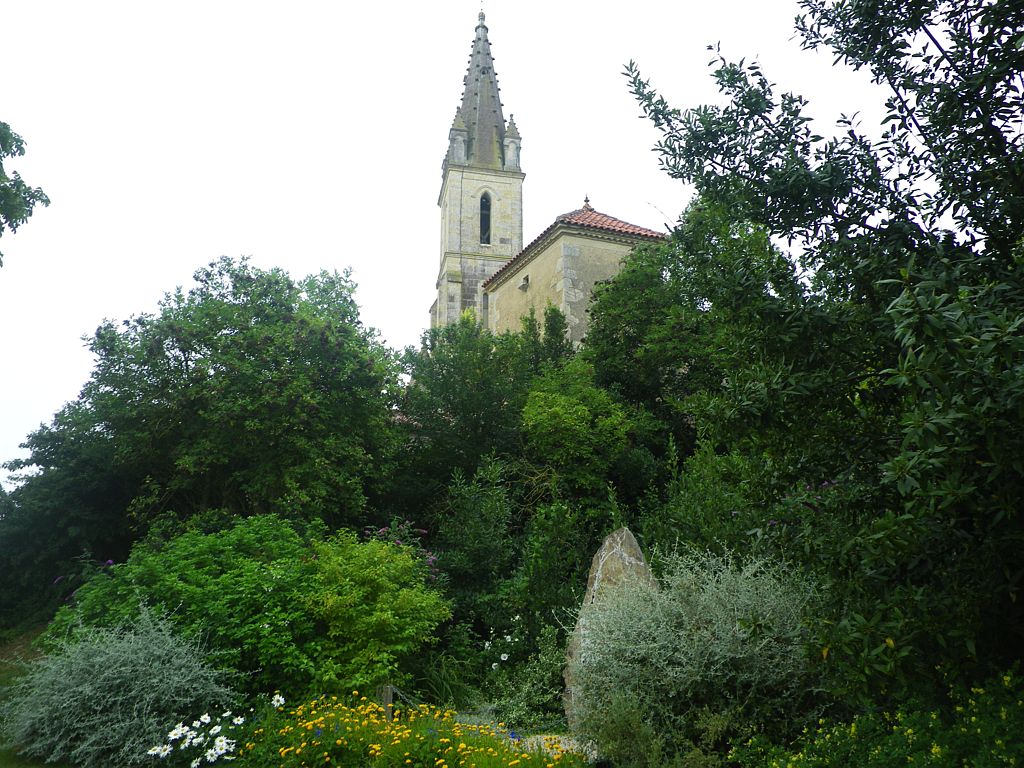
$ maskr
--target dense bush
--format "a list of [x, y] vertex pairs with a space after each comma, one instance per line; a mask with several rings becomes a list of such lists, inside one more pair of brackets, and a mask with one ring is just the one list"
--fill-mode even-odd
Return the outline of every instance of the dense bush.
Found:
[[1024, 681], [1015, 669], [978, 687], [955, 687], [941, 709], [906, 705], [892, 713], [866, 713], [846, 723], [821, 723], [789, 749], [773, 746], [763, 739], [754, 739], [733, 751], [731, 757], [746, 768], [825, 768], [829, 766], [857, 766], [861, 768], [885, 768], [915, 764], [941, 767], [1019, 765], [1024, 763]]
[[600, 752], [618, 764], [635, 766], [668, 764], [694, 751], [712, 761], [736, 737], [760, 728], [780, 735], [798, 729], [809, 713], [808, 691], [813, 685], [806, 649], [808, 638], [805, 617], [817, 599], [815, 584], [798, 573], [766, 559], [751, 559], [742, 564], [732, 557], [693, 550], [666, 556], [661, 586], [635, 579], [614, 587], [581, 613], [581, 647], [571, 669], [575, 678], [573, 707], [579, 733], [595, 741]]
[[280, 689], [289, 692], [302, 692], [314, 685], [329, 691], [399, 678], [401, 662], [430, 640], [433, 629], [449, 615], [444, 599], [426, 584], [426, 567], [408, 550], [383, 541], [358, 542], [354, 534], [343, 532], [326, 539], [305, 540], [289, 523], [271, 515], [245, 519], [216, 534], [186, 533], [162, 545], [136, 545], [127, 562], [97, 575], [78, 591], [75, 605], [61, 609], [45, 635], [52, 642], [76, 631], [77, 624], [106, 625], [136, 614], [140, 600], [168, 611], [173, 621], [190, 635], [206, 637], [217, 664], [246, 673], [245, 689], [252, 692]]
[[225, 684], [225, 676], [204, 661], [204, 652], [197, 642], [176, 635], [170, 622], [143, 609], [134, 621], [111, 628], [82, 629], [72, 640], [57, 645], [51, 654], [29, 663], [26, 672], [12, 684], [2, 708], [4, 738], [26, 756], [51, 762], [66, 761], [85, 768], [110, 765], [127, 766], [147, 761], [146, 750], [163, 738], [167, 723], [174, 723], [190, 712], [222, 707], [236, 697]]
[[513, 664], [501, 664], [502, 657], [507, 659], [512, 655], [506, 651], [521, 638], [511, 635], [500, 636], [513, 640], [492, 645], [498, 658], [493, 662], [494, 672], [487, 681], [487, 692], [491, 699], [489, 709], [495, 720], [504, 722], [517, 730], [548, 732], [561, 732], [565, 729], [563, 702], [563, 669], [565, 662], [564, 639], [556, 626], [549, 625], [542, 628], [532, 646], [535, 650], [527, 651], [526, 657]]

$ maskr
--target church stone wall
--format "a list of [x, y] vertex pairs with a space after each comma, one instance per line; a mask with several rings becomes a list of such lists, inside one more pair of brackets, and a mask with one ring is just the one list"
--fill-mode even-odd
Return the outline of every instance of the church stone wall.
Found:
[[522, 318], [533, 309], [539, 319], [549, 303], [557, 307], [566, 315], [571, 342], [579, 343], [586, 334], [588, 305], [595, 284], [618, 273], [623, 259], [635, 243], [621, 240], [604, 239], [598, 234], [562, 232], [542, 247], [534, 257], [517, 268], [511, 275], [503, 276], [499, 284], [491, 286], [488, 292], [488, 326], [496, 333], [519, 330]]
[[561, 280], [562, 310], [567, 318], [570, 340], [577, 345], [586, 335], [588, 325], [587, 312], [595, 284], [613, 277], [620, 271], [622, 262], [636, 244], [632, 242], [599, 239], [595, 237], [574, 236], [563, 246]]

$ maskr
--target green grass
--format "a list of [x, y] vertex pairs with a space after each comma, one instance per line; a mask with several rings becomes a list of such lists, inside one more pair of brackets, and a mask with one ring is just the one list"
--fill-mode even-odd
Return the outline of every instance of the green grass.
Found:
[[44, 765], [48, 768], [70, 768], [70, 766], [63, 766], [60, 764], [49, 764], [39, 761], [29, 760], [18, 756], [13, 750], [7, 749], [0, 749], [0, 768], [42, 768]]
[[[4, 695], [4, 689], [17, 677], [21, 670], [19, 662], [36, 657], [40, 654], [32, 645], [33, 641], [44, 630], [45, 624], [26, 631], [12, 639], [0, 644], [0, 700]], [[57, 764], [47, 764], [41, 761], [29, 760], [18, 756], [13, 749], [0, 748], [0, 768], [54, 768], [71, 768]]]

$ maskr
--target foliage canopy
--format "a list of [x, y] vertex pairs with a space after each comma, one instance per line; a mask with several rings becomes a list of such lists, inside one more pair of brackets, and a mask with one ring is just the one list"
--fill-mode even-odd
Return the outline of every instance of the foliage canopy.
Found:
[[[643, 111], [663, 133], [656, 150], [670, 175], [695, 184], [701, 200], [645, 274], [661, 295], [677, 290], [673, 273], [696, 263], [699, 276], [723, 275], [723, 290], [694, 305], [683, 296], [669, 318], [694, 336], [681, 344], [663, 329], [669, 321], [646, 321], [644, 356], [657, 362], [654, 395], [681, 393], [681, 409], [710, 449], [747, 457], [747, 484], [757, 477], [770, 519], [749, 520], [750, 546], [774, 546], [826, 571], [844, 596], [831, 617], [822, 617], [820, 648], [840, 697], [868, 701], [911, 689], [941, 660], [967, 675], [997, 669], [1015, 659], [1024, 631], [1020, 594], [1024, 468], [1020, 462], [1024, 405], [1022, 312], [1024, 308], [1024, 140], [1019, 79], [1024, 66], [1020, 44], [1024, 10], [1018, 3], [804, 0], [797, 28], [805, 47], [828, 47], [838, 59], [865, 68], [891, 91], [884, 132], [873, 142], [845, 116], [832, 139], [815, 133], [801, 96], [777, 92], [757, 63], [711, 62], [726, 105], [674, 110], [630, 63], [626, 73]], [[699, 263], [705, 240], [693, 237], [694, 224], [708, 212], [790, 246], [788, 260], [801, 270], [780, 285], [758, 276], [756, 251], [713, 239], [707, 261]], [[627, 308], [633, 298], [612, 288], [596, 304]], [[699, 381], [710, 359], [722, 378]], [[665, 378], [672, 370], [685, 372], [680, 383]], [[606, 322], [607, 338], [620, 331]], [[693, 467], [715, 468], [706, 458]]]
[[149, 531], [166, 536], [189, 527], [216, 528], [232, 517], [266, 513], [356, 527], [365, 520], [367, 498], [386, 474], [395, 446], [391, 408], [398, 371], [391, 355], [360, 322], [349, 277], [325, 272], [296, 282], [280, 270], [263, 271], [225, 258], [196, 272], [194, 288], [165, 295], [157, 314], [141, 314], [119, 324], [106, 320], [86, 342], [96, 357], [95, 368], [79, 397], [26, 439], [30, 456], [7, 466], [29, 471], [11, 497], [15, 509], [0, 522], [1, 557], [8, 600], [73, 569], [76, 557], [123, 560], [133, 540]]
[[[30, 217], [37, 203], [48, 207], [50, 200], [40, 187], [33, 188], [25, 183], [18, 172], [14, 171], [9, 174], [5, 171], [3, 163], [5, 158], [23, 156], [25, 149], [24, 140], [17, 134], [13, 132], [7, 123], [0, 122], [0, 237], [7, 228], [13, 232]], [[0, 267], [4, 263], [0, 253]]]

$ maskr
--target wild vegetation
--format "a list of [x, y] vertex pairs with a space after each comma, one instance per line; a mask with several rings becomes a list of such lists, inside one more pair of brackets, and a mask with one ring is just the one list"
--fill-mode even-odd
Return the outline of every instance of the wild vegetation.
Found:
[[[198, 763], [231, 757], [249, 765], [553, 765], [581, 760], [559, 747], [520, 749], [519, 731], [564, 732], [561, 667], [591, 556], [607, 532], [628, 524], [650, 556], [661, 587], [635, 584], [609, 596], [587, 618], [585, 652], [577, 657], [579, 717], [573, 725], [603, 759], [620, 766], [1014, 765], [1024, 761], [1021, 700], [1024, 456], [1024, 6], [1007, 2], [803, 0], [798, 39], [868, 71], [893, 93], [880, 140], [871, 140], [848, 118], [833, 137], [817, 134], [800, 96], [778, 92], [756, 63], [713, 63], [723, 104], [675, 110], [631, 63], [625, 74], [642, 110], [663, 133], [657, 148], [666, 171], [698, 190], [669, 239], [634, 252], [593, 298], [588, 336], [578, 351], [565, 343], [565, 321], [553, 307], [515, 332], [494, 336], [470, 317], [425, 333], [420, 346], [396, 354], [360, 324], [348, 276], [324, 273], [301, 280], [227, 259], [197, 271], [195, 287], [169, 293], [156, 312], [101, 326], [88, 342], [98, 361], [80, 396], [26, 440], [30, 458], [9, 464], [21, 480], [0, 502], [0, 622], [10, 636], [44, 620], [43, 662], [4, 689], [6, 737], [26, 753], [88, 764], [116, 758], [123, 741], [106, 737], [89, 756], [76, 754], [78, 700], [120, 724], [123, 696], [166, 678], [119, 661], [121, 677], [94, 676], [97, 636], [128, 637], [150, 615], [197, 670], [220, 670], [241, 699], [221, 704], [205, 676], [181, 697], [161, 697], [162, 732], [140, 717], [133, 731], [148, 738], [139, 760]], [[382, 683], [398, 686], [397, 717], [372, 700]]]

